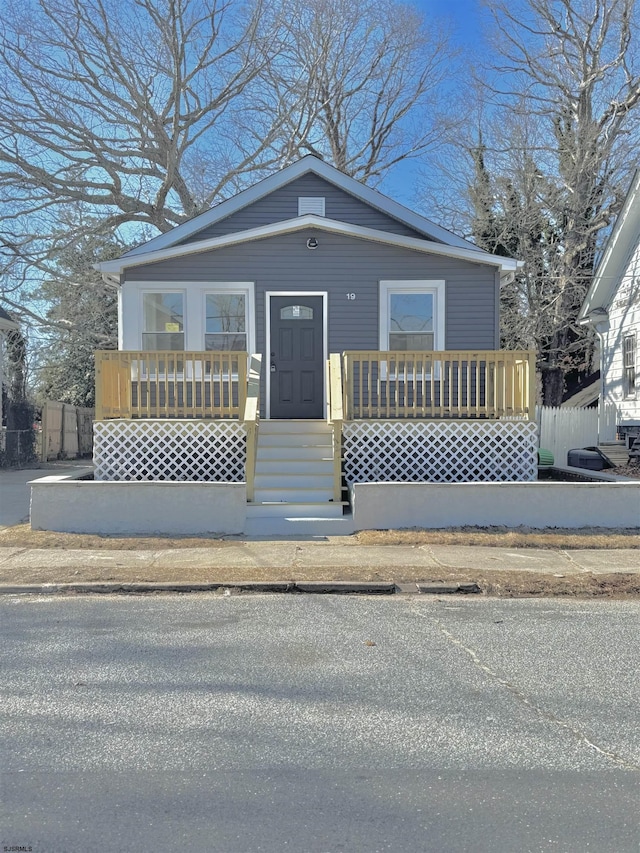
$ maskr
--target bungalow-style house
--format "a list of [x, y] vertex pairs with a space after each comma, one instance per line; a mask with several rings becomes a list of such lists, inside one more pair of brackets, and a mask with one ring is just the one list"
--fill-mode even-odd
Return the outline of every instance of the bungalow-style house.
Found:
[[119, 290], [119, 350], [98, 352], [94, 453], [97, 480], [187, 480], [246, 483], [247, 532], [276, 532], [301, 519], [346, 521], [349, 485], [363, 481], [456, 482], [475, 480], [530, 480], [536, 477], [536, 439], [533, 353], [499, 350], [499, 299], [501, 283], [516, 272], [517, 260], [492, 255], [310, 155], [178, 227], [99, 267], [105, 279]]
[[591, 285], [579, 314], [579, 321], [593, 326], [599, 337], [601, 349], [601, 398], [603, 403], [615, 404], [618, 417], [618, 434], [626, 439], [628, 447], [640, 433], [640, 392], [639, 369], [640, 311], [640, 170], [635, 176], [602, 254]]

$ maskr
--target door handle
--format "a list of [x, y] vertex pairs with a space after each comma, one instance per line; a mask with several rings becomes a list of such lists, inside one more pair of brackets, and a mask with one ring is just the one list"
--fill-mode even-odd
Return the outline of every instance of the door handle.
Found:
[[270, 367], [270, 372], [276, 372], [276, 366], [275, 362], [271, 362]]

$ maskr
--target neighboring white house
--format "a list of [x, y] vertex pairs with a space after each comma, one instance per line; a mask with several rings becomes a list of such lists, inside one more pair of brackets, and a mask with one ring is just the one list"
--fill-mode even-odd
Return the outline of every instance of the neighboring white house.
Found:
[[636, 174], [605, 248], [579, 315], [579, 322], [592, 325], [600, 337], [601, 351], [602, 403], [615, 405], [618, 411], [618, 430], [627, 437], [640, 435], [640, 359], [639, 352], [640, 330], [640, 170]]

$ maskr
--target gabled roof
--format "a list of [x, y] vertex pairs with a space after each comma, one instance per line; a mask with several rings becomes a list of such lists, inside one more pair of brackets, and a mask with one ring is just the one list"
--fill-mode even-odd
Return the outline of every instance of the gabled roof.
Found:
[[637, 246], [640, 235], [640, 169], [635, 175], [613, 229], [606, 244], [592, 282], [578, 316], [578, 321], [586, 322], [597, 322], [602, 320], [620, 283], [632, 254]]
[[566, 400], [562, 402], [561, 407], [566, 408], [585, 408], [593, 405], [599, 398], [602, 388], [600, 377], [598, 376], [596, 379]]
[[480, 264], [493, 266], [505, 273], [515, 272], [519, 265], [518, 261], [484, 252], [476, 248], [454, 246], [413, 237], [408, 237], [355, 225], [310, 214], [273, 223], [268, 225], [194, 242], [136, 254], [130, 253], [118, 259], [99, 263], [96, 267], [113, 281], [122, 274], [125, 269], [221, 248], [311, 228], [317, 231], [323, 231], [438, 255], [445, 256]]
[[471, 243], [347, 175], [313, 155], [307, 155], [218, 205], [169, 231], [128, 252], [125, 257], [167, 248], [181, 242], [199, 231], [212, 225], [304, 175], [311, 173], [317, 175], [367, 204], [412, 228], [429, 239], [438, 240], [450, 245], [473, 250], [478, 249]]
[[11, 330], [18, 329], [19, 327], [18, 323], [12, 319], [10, 315], [0, 306], [0, 329], [5, 330]]

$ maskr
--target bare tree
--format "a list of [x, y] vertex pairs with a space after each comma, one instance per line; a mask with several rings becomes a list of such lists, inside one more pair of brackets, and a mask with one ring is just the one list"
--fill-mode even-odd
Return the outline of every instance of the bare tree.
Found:
[[494, 182], [495, 197], [504, 209], [507, 197], [519, 181], [506, 181], [505, 163], [520, 163], [519, 208], [524, 215], [531, 213], [523, 180], [527, 177], [557, 243], [550, 254], [545, 240], [539, 243], [537, 304], [528, 306], [541, 316], [535, 324], [546, 404], [560, 404], [566, 372], [583, 366], [588, 344], [574, 321], [592, 276], [597, 249], [618, 207], [631, 169], [635, 168], [640, 116], [640, 44], [634, 0], [489, 0], [498, 34], [496, 48], [503, 61], [494, 68], [487, 84], [502, 117], [505, 109], [518, 125], [536, 126], [536, 139], [521, 135], [495, 140], [493, 165], [503, 180]]
[[256, 121], [251, 138], [238, 132], [239, 118], [250, 102], [250, 94], [267, 59], [264, 30], [258, 31], [262, 3], [254, 5], [249, 15], [233, 0], [39, 0], [5, 9], [0, 36], [0, 86], [3, 94], [0, 115], [0, 202], [3, 212], [1, 240], [5, 267], [19, 258], [31, 265], [41, 263], [47, 271], [46, 259], [63, 249], [67, 238], [59, 229], [60, 211], [70, 203], [99, 213], [99, 228], [107, 234], [123, 226], [165, 231], [231, 193], [243, 176], [269, 168], [277, 159], [270, 148], [275, 128]]
[[364, 182], [375, 183], [397, 162], [420, 155], [440, 142], [449, 123], [446, 110], [446, 88], [452, 79], [454, 53], [445, 30], [434, 24], [428, 25], [415, 7], [394, 2], [382, 4], [373, 0], [283, 0], [272, 9], [272, 28], [279, 30], [278, 54], [264, 69], [266, 102], [282, 116], [281, 150], [286, 160], [311, 152], [329, 161], [339, 169]]
[[7, 305], [26, 320], [64, 330], [64, 320], [30, 297], [43, 280], [64, 274], [58, 261], [90, 233], [103, 243], [116, 235], [127, 242], [164, 232], [301, 154], [315, 152], [363, 181], [376, 181], [400, 159], [417, 155], [437, 140], [440, 127], [433, 104], [436, 91], [447, 77], [449, 52], [445, 36], [427, 33], [416, 13], [401, 4], [382, 9], [372, 0], [353, 5], [344, 0], [282, 0], [278, 2], [230, 0], [37, 0], [6, 10], [0, 28], [0, 210], [0, 291]]
[[474, 174], [467, 187], [471, 208], [471, 233], [476, 243], [487, 252], [519, 258], [525, 265], [501, 291], [501, 342], [506, 349], [540, 349], [553, 333], [554, 306], [561, 294], [556, 279], [549, 271], [555, 269], [561, 251], [561, 237], [555, 219], [546, 202], [552, 183], [538, 169], [532, 155], [531, 138], [517, 116], [516, 121], [501, 125], [501, 132], [509, 131], [509, 139], [513, 147], [507, 151], [500, 153], [490, 146], [496, 141], [492, 138], [486, 145], [482, 132], [476, 143], [469, 146], [468, 155], [474, 166]]

